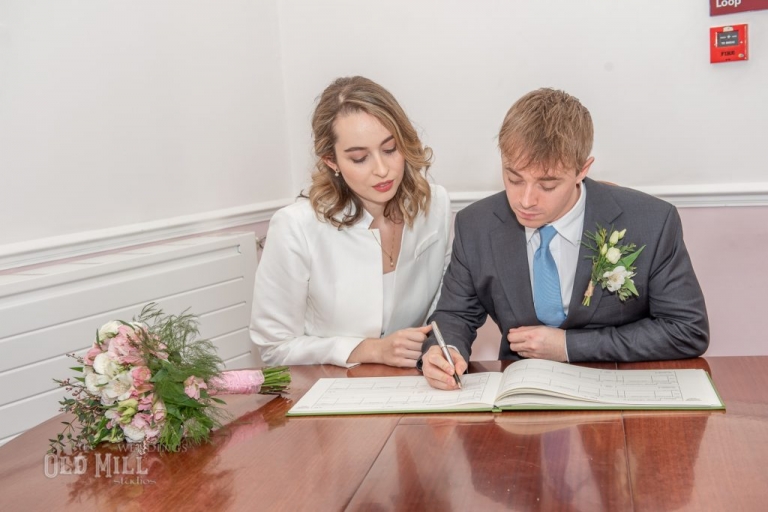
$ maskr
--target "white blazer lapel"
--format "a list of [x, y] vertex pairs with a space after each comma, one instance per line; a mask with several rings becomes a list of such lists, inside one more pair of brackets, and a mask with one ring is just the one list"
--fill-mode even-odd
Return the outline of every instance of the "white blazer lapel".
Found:
[[[418, 216], [412, 228], [404, 227], [401, 244], [401, 248], [396, 272], [394, 293], [397, 306], [390, 320], [389, 332], [405, 327], [411, 327], [426, 320], [426, 315], [433, 298], [429, 296], [429, 290], [437, 291], [445, 253], [445, 246], [436, 251], [434, 245], [441, 239], [438, 224], [430, 225], [424, 216]], [[421, 261], [424, 257], [428, 259], [428, 263]]]

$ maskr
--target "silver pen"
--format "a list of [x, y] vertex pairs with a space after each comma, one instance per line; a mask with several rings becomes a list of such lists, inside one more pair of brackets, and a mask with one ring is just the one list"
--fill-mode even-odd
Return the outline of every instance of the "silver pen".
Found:
[[456, 371], [456, 368], [447, 346], [443, 337], [435, 321], [431, 322], [432, 329], [434, 333], [439, 346], [442, 351], [444, 356], [447, 360], [454, 371], [453, 375], [456, 383], [461, 390], [462, 386], [460, 378]]

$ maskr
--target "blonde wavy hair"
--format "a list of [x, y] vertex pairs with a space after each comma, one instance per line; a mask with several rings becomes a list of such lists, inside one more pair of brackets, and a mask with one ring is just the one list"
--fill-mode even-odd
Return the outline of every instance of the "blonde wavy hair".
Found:
[[[308, 195], [311, 204], [318, 218], [326, 221], [340, 229], [354, 225], [363, 216], [363, 206], [361, 200], [348, 186], [342, 178], [335, 176], [335, 171], [324, 162], [325, 157], [335, 162], [335, 146], [337, 139], [333, 123], [340, 116], [358, 112], [364, 112], [378, 119], [393, 136], [398, 150], [405, 159], [405, 167], [402, 181], [395, 195], [386, 205], [384, 214], [388, 219], [398, 222], [405, 221], [410, 227], [420, 212], [428, 213], [431, 196], [430, 187], [426, 177], [432, 158], [431, 148], [423, 146], [414, 128], [400, 105], [386, 89], [367, 78], [356, 76], [338, 78], [324, 90], [320, 97], [312, 119], [315, 154], [317, 158]], [[355, 207], [348, 210], [350, 204]]]
[[503, 155], [524, 169], [532, 164], [541, 164], [547, 172], [560, 168], [580, 171], [589, 157], [592, 149], [594, 132], [592, 119], [588, 110], [574, 97], [562, 91], [549, 88], [543, 88], [531, 92], [519, 99], [507, 112], [499, 133], [499, 147]]

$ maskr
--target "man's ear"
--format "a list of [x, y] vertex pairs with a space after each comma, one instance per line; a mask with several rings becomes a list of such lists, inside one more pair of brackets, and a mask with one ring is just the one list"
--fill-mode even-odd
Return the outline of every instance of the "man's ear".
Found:
[[590, 156], [587, 160], [582, 168], [579, 172], [577, 176], [577, 181], [579, 182], [583, 181], [586, 177], [591, 167], [591, 166], [594, 162], [594, 157]]

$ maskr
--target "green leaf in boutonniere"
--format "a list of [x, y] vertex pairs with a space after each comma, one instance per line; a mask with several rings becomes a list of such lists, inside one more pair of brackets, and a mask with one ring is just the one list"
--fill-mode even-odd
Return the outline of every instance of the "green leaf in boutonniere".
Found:
[[637, 249], [635, 243], [625, 244], [620, 244], [626, 233], [626, 229], [618, 231], [611, 228], [610, 234], [598, 224], [595, 233], [585, 232], [586, 241], [582, 244], [593, 251], [595, 255], [589, 256], [592, 260], [592, 269], [590, 281], [582, 302], [583, 306], [589, 306], [595, 287], [599, 285], [604, 289], [617, 293], [620, 300], [624, 301], [630, 297], [639, 295], [632, 279], [635, 274], [634, 262], [643, 250], [645, 245]]

